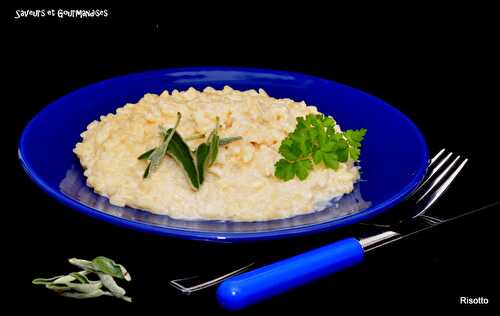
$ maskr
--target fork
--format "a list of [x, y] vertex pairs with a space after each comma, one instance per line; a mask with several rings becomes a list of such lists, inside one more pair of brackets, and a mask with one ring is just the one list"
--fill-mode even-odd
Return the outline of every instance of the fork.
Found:
[[435, 226], [443, 220], [425, 214], [443, 194], [462, 170], [469, 160], [442, 149], [429, 162], [426, 175], [419, 186], [413, 191], [405, 202], [407, 213], [405, 219], [393, 221], [389, 224], [361, 223], [361, 225], [375, 227], [379, 232], [363, 238], [347, 238], [272, 264], [264, 266], [249, 272], [241, 273], [253, 265], [251, 264], [204, 283], [189, 287], [182, 286], [181, 282], [190, 278], [171, 280], [170, 284], [184, 293], [189, 294], [217, 284], [223, 282], [217, 290], [217, 298], [223, 307], [230, 310], [238, 310], [289, 290], [356, 265], [362, 261], [365, 253], [399, 239], [424, 227]]

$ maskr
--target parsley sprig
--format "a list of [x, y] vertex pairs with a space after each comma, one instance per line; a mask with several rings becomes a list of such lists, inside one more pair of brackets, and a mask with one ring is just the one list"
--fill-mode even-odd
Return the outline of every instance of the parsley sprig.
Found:
[[310, 114], [305, 117], [298, 117], [295, 130], [288, 135], [282, 142], [279, 148], [279, 151], [283, 158], [276, 162], [275, 167], [275, 176], [281, 180], [288, 181], [292, 179], [296, 176], [301, 180], [305, 180], [315, 165], [322, 163], [328, 168], [336, 170], [341, 162], [345, 162], [350, 158], [355, 161], [359, 160], [361, 144], [367, 129], [351, 130], [347, 130], [341, 133], [336, 132], [335, 127], [336, 123], [331, 117], [320, 114]]

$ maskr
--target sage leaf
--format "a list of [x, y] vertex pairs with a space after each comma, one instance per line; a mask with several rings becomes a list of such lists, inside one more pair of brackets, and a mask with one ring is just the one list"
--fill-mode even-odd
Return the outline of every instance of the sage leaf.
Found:
[[99, 289], [103, 286], [103, 283], [101, 282], [95, 282], [87, 284], [83, 284], [73, 283], [69, 282], [71, 283], [67, 283], [66, 285], [73, 290], [80, 292], [86, 293], [90, 293], [95, 291]]
[[91, 283], [85, 275], [89, 273], [86, 271], [81, 271], [79, 272], [74, 272], [69, 275], [61, 275], [50, 278], [37, 278], [33, 280], [32, 279], [32, 284], [38, 285], [57, 284], [63, 284], [77, 280], [82, 283]]
[[208, 167], [212, 166], [215, 162], [218, 154], [219, 148], [219, 139], [220, 139], [218, 135], [214, 135], [210, 141], [209, 144], [209, 148], [208, 163]]
[[75, 258], [71, 258], [67, 261], [69, 261], [69, 263], [87, 271], [91, 272], [95, 272], [95, 268], [92, 262], [87, 260], [79, 259]]
[[234, 136], [232, 137], [221, 138], [219, 141], [219, 146], [223, 146], [235, 141], [240, 140], [243, 138], [240, 136]]
[[[83, 284], [87, 284], [90, 283], [89, 279], [87, 278], [85, 274], [80, 273], [76, 273], [75, 272], [68, 274], [76, 280]], [[86, 271], [81, 271], [84, 272]]]
[[76, 279], [72, 276], [70, 275], [66, 275], [59, 278], [52, 282], [52, 284], [66, 284], [75, 280]]
[[112, 275], [112, 276], [130, 281], [131, 279], [130, 275], [125, 268], [121, 265], [116, 263], [112, 260], [108, 258], [103, 256], [99, 256], [91, 261], [74, 258], [69, 259], [69, 262], [74, 265], [89, 272], [97, 273], [100, 272]]
[[102, 285], [106, 287], [109, 291], [110, 290], [113, 295], [120, 298], [126, 294], [126, 291], [122, 288], [114, 281], [113, 277], [107, 274], [102, 273], [98, 273], [98, 275], [101, 281]]
[[70, 292], [66, 292], [60, 293], [61, 296], [73, 298], [78, 299], [83, 299], [99, 297], [104, 295], [111, 296], [112, 296], [112, 294], [108, 292], [103, 291], [100, 289], [94, 290], [96, 291], [86, 293]]
[[95, 271], [111, 275], [111, 276], [127, 280], [128, 281], [131, 279], [130, 276], [123, 266], [115, 263], [113, 260], [103, 256], [100, 256], [95, 258], [92, 262], [95, 268]]
[[200, 186], [204, 181], [204, 177], [206, 170], [208, 167], [208, 161], [209, 147], [210, 146], [205, 143], [201, 143], [198, 147], [196, 151], [196, 158], [197, 168]]
[[217, 116], [216, 121], [216, 126], [214, 130], [210, 134], [206, 142], [199, 145], [195, 152], [197, 170], [200, 187], [204, 180], [207, 169], [215, 162], [218, 153], [219, 143], [220, 139], [218, 133], [219, 119]]
[[150, 163], [147, 168], [145, 173], [144, 173], [143, 177], [146, 178], [153, 172], [157, 170], [165, 156], [170, 142], [172, 138], [174, 133], [180, 122], [181, 115], [178, 111], [177, 116], [177, 120], [174, 127], [167, 130], [165, 134], [165, 138], [162, 144], [153, 151], [149, 157]]
[[[62, 296], [79, 299], [92, 298], [102, 296], [113, 296], [129, 302], [133, 300], [129, 297], [125, 296], [125, 290], [116, 283], [113, 277], [121, 278], [130, 281], [131, 277], [123, 266], [106, 257], [101, 256], [95, 258], [91, 261], [74, 258], [69, 259], [69, 263], [85, 270], [77, 272], [74, 272], [67, 275], [58, 276], [50, 278], [37, 278], [32, 281], [33, 284], [42, 285]], [[98, 275], [99, 281], [88, 280], [87, 274], [94, 273]], [[100, 290], [103, 286], [112, 292]]]
[[69, 291], [72, 289], [66, 284], [47, 284], [45, 287], [48, 289], [55, 291], [59, 293], [65, 291]]
[[54, 283], [52, 282], [64, 276], [60, 275], [60, 276], [56, 276], [51, 278], [37, 278], [33, 280], [32, 279], [32, 284], [38, 285], [42, 285], [51, 284]]
[[168, 148], [167, 153], [172, 157], [182, 166], [185, 173], [193, 189], [198, 190], [200, 186], [197, 169], [191, 151], [188, 146], [182, 138], [178, 132], [174, 131], [172, 139]]
[[148, 177], [151, 169], [151, 162], [149, 162], [147, 166], [143, 175], [143, 177], [144, 179]]
[[208, 167], [212, 166], [216, 159], [218, 153], [219, 145], [218, 126], [219, 128], [219, 119], [217, 116], [216, 121], [216, 126], [215, 128], [210, 135], [207, 141], [209, 147], [209, 151], [207, 161], [208, 159]]
[[156, 148], [152, 148], [154, 149], [151, 149], [145, 152], [138, 157], [138, 160], [145, 160], [149, 159], [152, 153], [154, 152]]

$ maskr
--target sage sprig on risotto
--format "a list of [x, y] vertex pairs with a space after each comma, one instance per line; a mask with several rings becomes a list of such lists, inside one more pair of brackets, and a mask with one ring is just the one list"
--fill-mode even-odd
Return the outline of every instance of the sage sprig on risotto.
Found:
[[198, 190], [204, 181], [207, 169], [215, 162], [219, 151], [219, 147], [241, 139], [243, 137], [237, 136], [222, 138], [218, 135], [219, 124], [219, 117], [216, 118], [216, 125], [213, 131], [209, 135], [206, 142], [200, 144], [195, 151], [191, 152], [185, 140], [191, 140], [205, 138], [204, 134], [190, 136], [184, 139], [176, 130], [180, 120], [180, 114], [178, 114], [178, 119], [174, 128], [167, 129], [160, 127], [160, 134], [165, 141], [159, 147], [151, 149], [145, 152], [138, 157], [139, 160], [150, 160], [144, 174], [144, 178], [150, 175], [152, 171], [156, 170], [159, 165], [159, 161], [153, 164], [153, 160], [160, 156], [162, 160], [168, 154], [182, 167], [193, 189]]
[[175, 131], [179, 124], [181, 117], [181, 113], [177, 112], [177, 120], [174, 127], [166, 131], [164, 136], [163, 143], [158, 147], [154, 149], [148, 157], [149, 163], [144, 173], [143, 178], [148, 178], [149, 174], [155, 171], [159, 166], [164, 158], [165, 158], [170, 141], [171, 141]]

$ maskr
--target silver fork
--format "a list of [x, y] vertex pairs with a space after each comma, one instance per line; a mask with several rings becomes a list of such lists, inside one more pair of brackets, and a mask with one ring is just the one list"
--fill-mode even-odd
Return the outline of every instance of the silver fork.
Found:
[[[442, 149], [430, 160], [426, 175], [420, 185], [416, 188], [405, 202], [410, 212], [406, 219], [402, 221], [393, 222], [389, 224], [373, 223], [361, 223], [358, 225], [368, 226], [378, 229], [379, 233], [358, 240], [362, 253], [365, 253], [397, 239], [401, 239], [407, 232], [405, 226], [409, 221], [413, 225], [414, 219], [418, 219], [418, 225], [431, 226], [439, 224], [443, 221], [436, 217], [430, 216], [425, 214], [437, 201], [449, 187], [454, 180], [464, 167], [469, 160]], [[172, 280], [168, 283], [185, 294], [190, 294], [215, 285], [226, 280], [231, 281], [233, 277], [238, 278], [240, 274], [254, 265], [254, 262], [250, 264], [208, 281], [191, 286], [186, 286], [181, 283], [184, 281], [191, 280], [197, 277], [192, 277]], [[228, 302], [229, 309], [230, 305], [235, 303]], [[220, 300], [223, 295], [218, 295]], [[291, 260], [295, 258], [285, 259], [286, 260]], [[230, 302], [233, 297], [229, 297]]]

